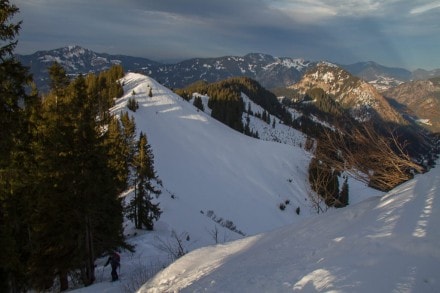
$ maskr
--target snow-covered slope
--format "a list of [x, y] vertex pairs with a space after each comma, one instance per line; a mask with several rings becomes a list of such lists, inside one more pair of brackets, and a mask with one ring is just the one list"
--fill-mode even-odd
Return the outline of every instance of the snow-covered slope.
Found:
[[[126, 95], [118, 101], [113, 111], [117, 113], [121, 110], [128, 111], [125, 107], [127, 100], [132, 97], [133, 90], [140, 107], [135, 113], [131, 112], [135, 118], [138, 131], [146, 133], [155, 157], [155, 168], [167, 191], [162, 195], [163, 221], [178, 226], [181, 231], [193, 231], [195, 239], [202, 238], [202, 234], [207, 234], [206, 230], [217, 224], [212, 219], [213, 215], [234, 223], [237, 229], [248, 235], [272, 229], [295, 221], [294, 209], [299, 206], [304, 208], [307, 203], [304, 199], [309, 184], [305, 181], [309, 157], [303, 149], [283, 144], [253, 139], [233, 130], [202, 112], [152, 79], [138, 74], [130, 73], [124, 79]], [[282, 212], [277, 205], [287, 200], [293, 208]], [[148, 97], [149, 87], [152, 88], [153, 97]], [[172, 196], [174, 200], [164, 201]]]
[[[129, 242], [136, 246], [136, 253], [121, 251], [121, 282], [108, 283], [111, 269], [102, 267], [107, 259], [99, 259], [96, 263], [97, 280], [94, 285], [81, 289], [77, 292], [132, 292], [143, 284], [154, 273], [170, 263], [170, 255], [165, 246], [175, 247], [177, 239], [181, 240], [184, 251], [188, 252], [201, 247], [243, 238], [301, 222], [310, 217], [313, 212], [308, 196], [309, 188], [307, 172], [310, 156], [302, 147], [304, 138], [302, 134], [281, 124], [276, 119], [275, 127], [252, 116], [250, 123], [252, 129], [259, 132], [266, 141], [255, 139], [241, 134], [210, 117], [206, 96], [202, 97], [206, 113], [201, 111], [151, 78], [138, 74], [128, 73], [123, 80], [125, 95], [117, 101], [112, 111], [117, 114], [128, 110], [126, 106], [129, 99], [136, 98], [140, 108], [135, 112], [129, 112], [136, 120], [137, 131], [146, 133], [155, 157], [155, 169], [163, 184], [162, 193], [158, 199], [163, 212], [153, 231], [136, 231], [130, 222], [126, 222], [125, 231]], [[377, 193], [363, 185], [350, 180], [351, 204]], [[243, 96], [255, 113], [263, 110]], [[278, 208], [282, 203], [286, 204], [285, 211]], [[127, 197], [131, 196], [133, 192], [127, 191]], [[153, 96], [148, 96], [151, 87]], [[299, 206], [300, 214], [295, 213]]]
[[321, 217], [310, 218], [300, 224], [288, 226], [275, 231], [254, 236], [224, 245], [206, 247], [195, 251], [183, 257], [164, 270], [143, 286], [139, 292], [390, 292], [440, 292], [440, 229], [440, 168], [435, 168], [426, 174], [420, 175], [382, 197], [371, 198], [359, 204], [340, 210], [329, 212]]

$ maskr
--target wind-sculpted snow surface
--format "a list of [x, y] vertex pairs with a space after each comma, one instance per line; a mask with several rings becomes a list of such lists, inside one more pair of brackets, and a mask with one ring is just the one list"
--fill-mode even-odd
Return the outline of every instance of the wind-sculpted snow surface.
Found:
[[419, 176], [395, 189], [382, 197], [375, 197], [345, 209], [331, 211], [322, 216], [308, 219], [298, 225], [289, 226], [270, 232], [220, 246], [199, 249], [183, 257], [161, 272], [143, 286], [138, 292], [330, 292], [440, 292], [440, 168], [436, 168], [427, 173]]

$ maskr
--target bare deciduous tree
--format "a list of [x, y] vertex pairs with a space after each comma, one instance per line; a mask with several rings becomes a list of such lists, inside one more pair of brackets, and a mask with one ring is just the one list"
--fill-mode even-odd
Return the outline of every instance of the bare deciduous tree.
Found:
[[311, 188], [309, 194], [309, 198], [311, 202], [313, 208], [317, 214], [327, 211], [330, 206], [337, 206], [339, 207], [344, 206], [339, 199], [339, 188], [336, 177], [335, 170], [324, 162], [316, 158], [313, 158], [309, 166], [309, 181]]
[[173, 230], [171, 233], [171, 238], [167, 240], [164, 240], [159, 237], [156, 238], [156, 239], [158, 243], [154, 246], [157, 248], [162, 251], [167, 253], [169, 255], [170, 259], [174, 261], [187, 253], [187, 249], [185, 247], [184, 242], [185, 238], [188, 242], [189, 238], [189, 234], [187, 233], [182, 233], [179, 235]]
[[339, 171], [346, 171], [353, 177], [381, 190], [390, 190], [399, 184], [412, 178], [414, 172], [418, 173], [423, 171], [423, 167], [412, 161], [410, 157], [405, 151], [406, 144], [400, 143], [397, 136], [394, 131], [388, 130], [388, 136], [379, 134], [374, 128], [372, 124], [367, 123], [357, 127], [352, 127], [350, 133], [337, 131], [326, 131], [318, 146], [317, 153], [317, 157], [326, 164]]

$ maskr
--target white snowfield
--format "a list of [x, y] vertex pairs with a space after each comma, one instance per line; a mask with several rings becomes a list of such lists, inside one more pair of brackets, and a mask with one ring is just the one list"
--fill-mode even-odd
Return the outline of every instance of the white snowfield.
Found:
[[[146, 133], [155, 157], [155, 169], [163, 184], [162, 193], [157, 200], [163, 212], [153, 231], [134, 230], [132, 222], [125, 222], [125, 232], [129, 243], [135, 245], [136, 252], [121, 251], [121, 279], [117, 282], [110, 282], [110, 268], [104, 266], [105, 258], [96, 261], [96, 284], [74, 291], [78, 293], [104, 292], [108, 293], [133, 292], [145, 283], [153, 272], [165, 268], [148, 282], [139, 292], [357, 292], [440, 292], [440, 246], [438, 200], [439, 170], [435, 169], [398, 188], [381, 200], [380, 193], [349, 179], [350, 207], [337, 210], [329, 210], [326, 214], [315, 216], [309, 200], [308, 167], [311, 155], [302, 148], [304, 137], [298, 131], [289, 130], [277, 120], [275, 128], [251, 116], [250, 125], [264, 139], [284, 142], [279, 143], [251, 138], [235, 131], [212, 118], [152, 79], [139, 74], [129, 73], [123, 78], [125, 95], [117, 101], [112, 113], [129, 112], [136, 120], [137, 131]], [[186, 255], [170, 265], [170, 256], [160, 246], [164, 244], [176, 244], [174, 234], [182, 239]], [[135, 112], [129, 111], [126, 106], [129, 98], [137, 99], [140, 108]], [[247, 99], [255, 113], [260, 108]], [[289, 200], [284, 211], [280, 210], [279, 205]], [[301, 210], [300, 216], [295, 213], [298, 206]], [[209, 113], [204, 96], [205, 111]], [[148, 96], [151, 87], [153, 96]]]
[[198, 249], [186, 255], [158, 274], [137, 292], [349, 292], [440, 292], [440, 168], [435, 168], [426, 174], [420, 175], [382, 197], [375, 197], [344, 209], [330, 211], [323, 216], [310, 218], [300, 224], [287, 226], [280, 229], [223, 245]]
[[[198, 242], [199, 247], [213, 242], [205, 237], [217, 224], [213, 218], [232, 222], [244, 235], [251, 235], [276, 228], [294, 222], [299, 218], [295, 213], [296, 207], [300, 206], [306, 216], [309, 202], [305, 200], [308, 186], [307, 172], [310, 156], [303, 148], [251, 138], [230, 128], [194, 107], [192, 103], [185, 101], [153, 79], [139, 74], [129, 73], [124, 79], [125, 96], [116, 102], [113, 112], [127, 111], [126, 104], [129, 98], [133, 97], [139, 102], [139, 109], [135, 112], [128, 112], [135, 117], [138, 132], [142, 131], [146, 133], [155, 157], [155, 168], [164, 185], [164, 191], [159, 199], [164, 212], [160, 219], [181, 232], [191, 232], [190, 237]], [[228, 240], [241, 239], [242, 235], [223, 228], [221, 234], [227, 233]], [[291, 201], [286, 212], [282, 212], [277, 206], [287, 200]], [[304, 137], [297, 132], [299, 142], [304, 142]], [[149, 87], [153, 89], [153, 97], [148, 97]], [[175, 200], [169, 200], [172, 194]]]

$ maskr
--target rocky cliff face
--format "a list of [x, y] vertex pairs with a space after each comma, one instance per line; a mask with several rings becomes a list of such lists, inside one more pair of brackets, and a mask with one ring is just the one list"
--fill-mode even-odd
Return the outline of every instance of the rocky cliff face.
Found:
[[309, 89], [316, 88], [320, 88], [330, 95], [345, 108], [350, 110], [352, 116], [359, 120], [364, 121], [376, 117], [378, 117], [387, 122], [399, 123], [403, 123], [403, 119], [399, 113], [391, 107], [387, 100], [371, 85], [364, 81], [350, 74], [350, 73], [335, 65], [327, 62], [320, 62], [319, 64], [305, 73], [301, 80], [289, 88], [296, 89], [300, 94], [305, 94]]

